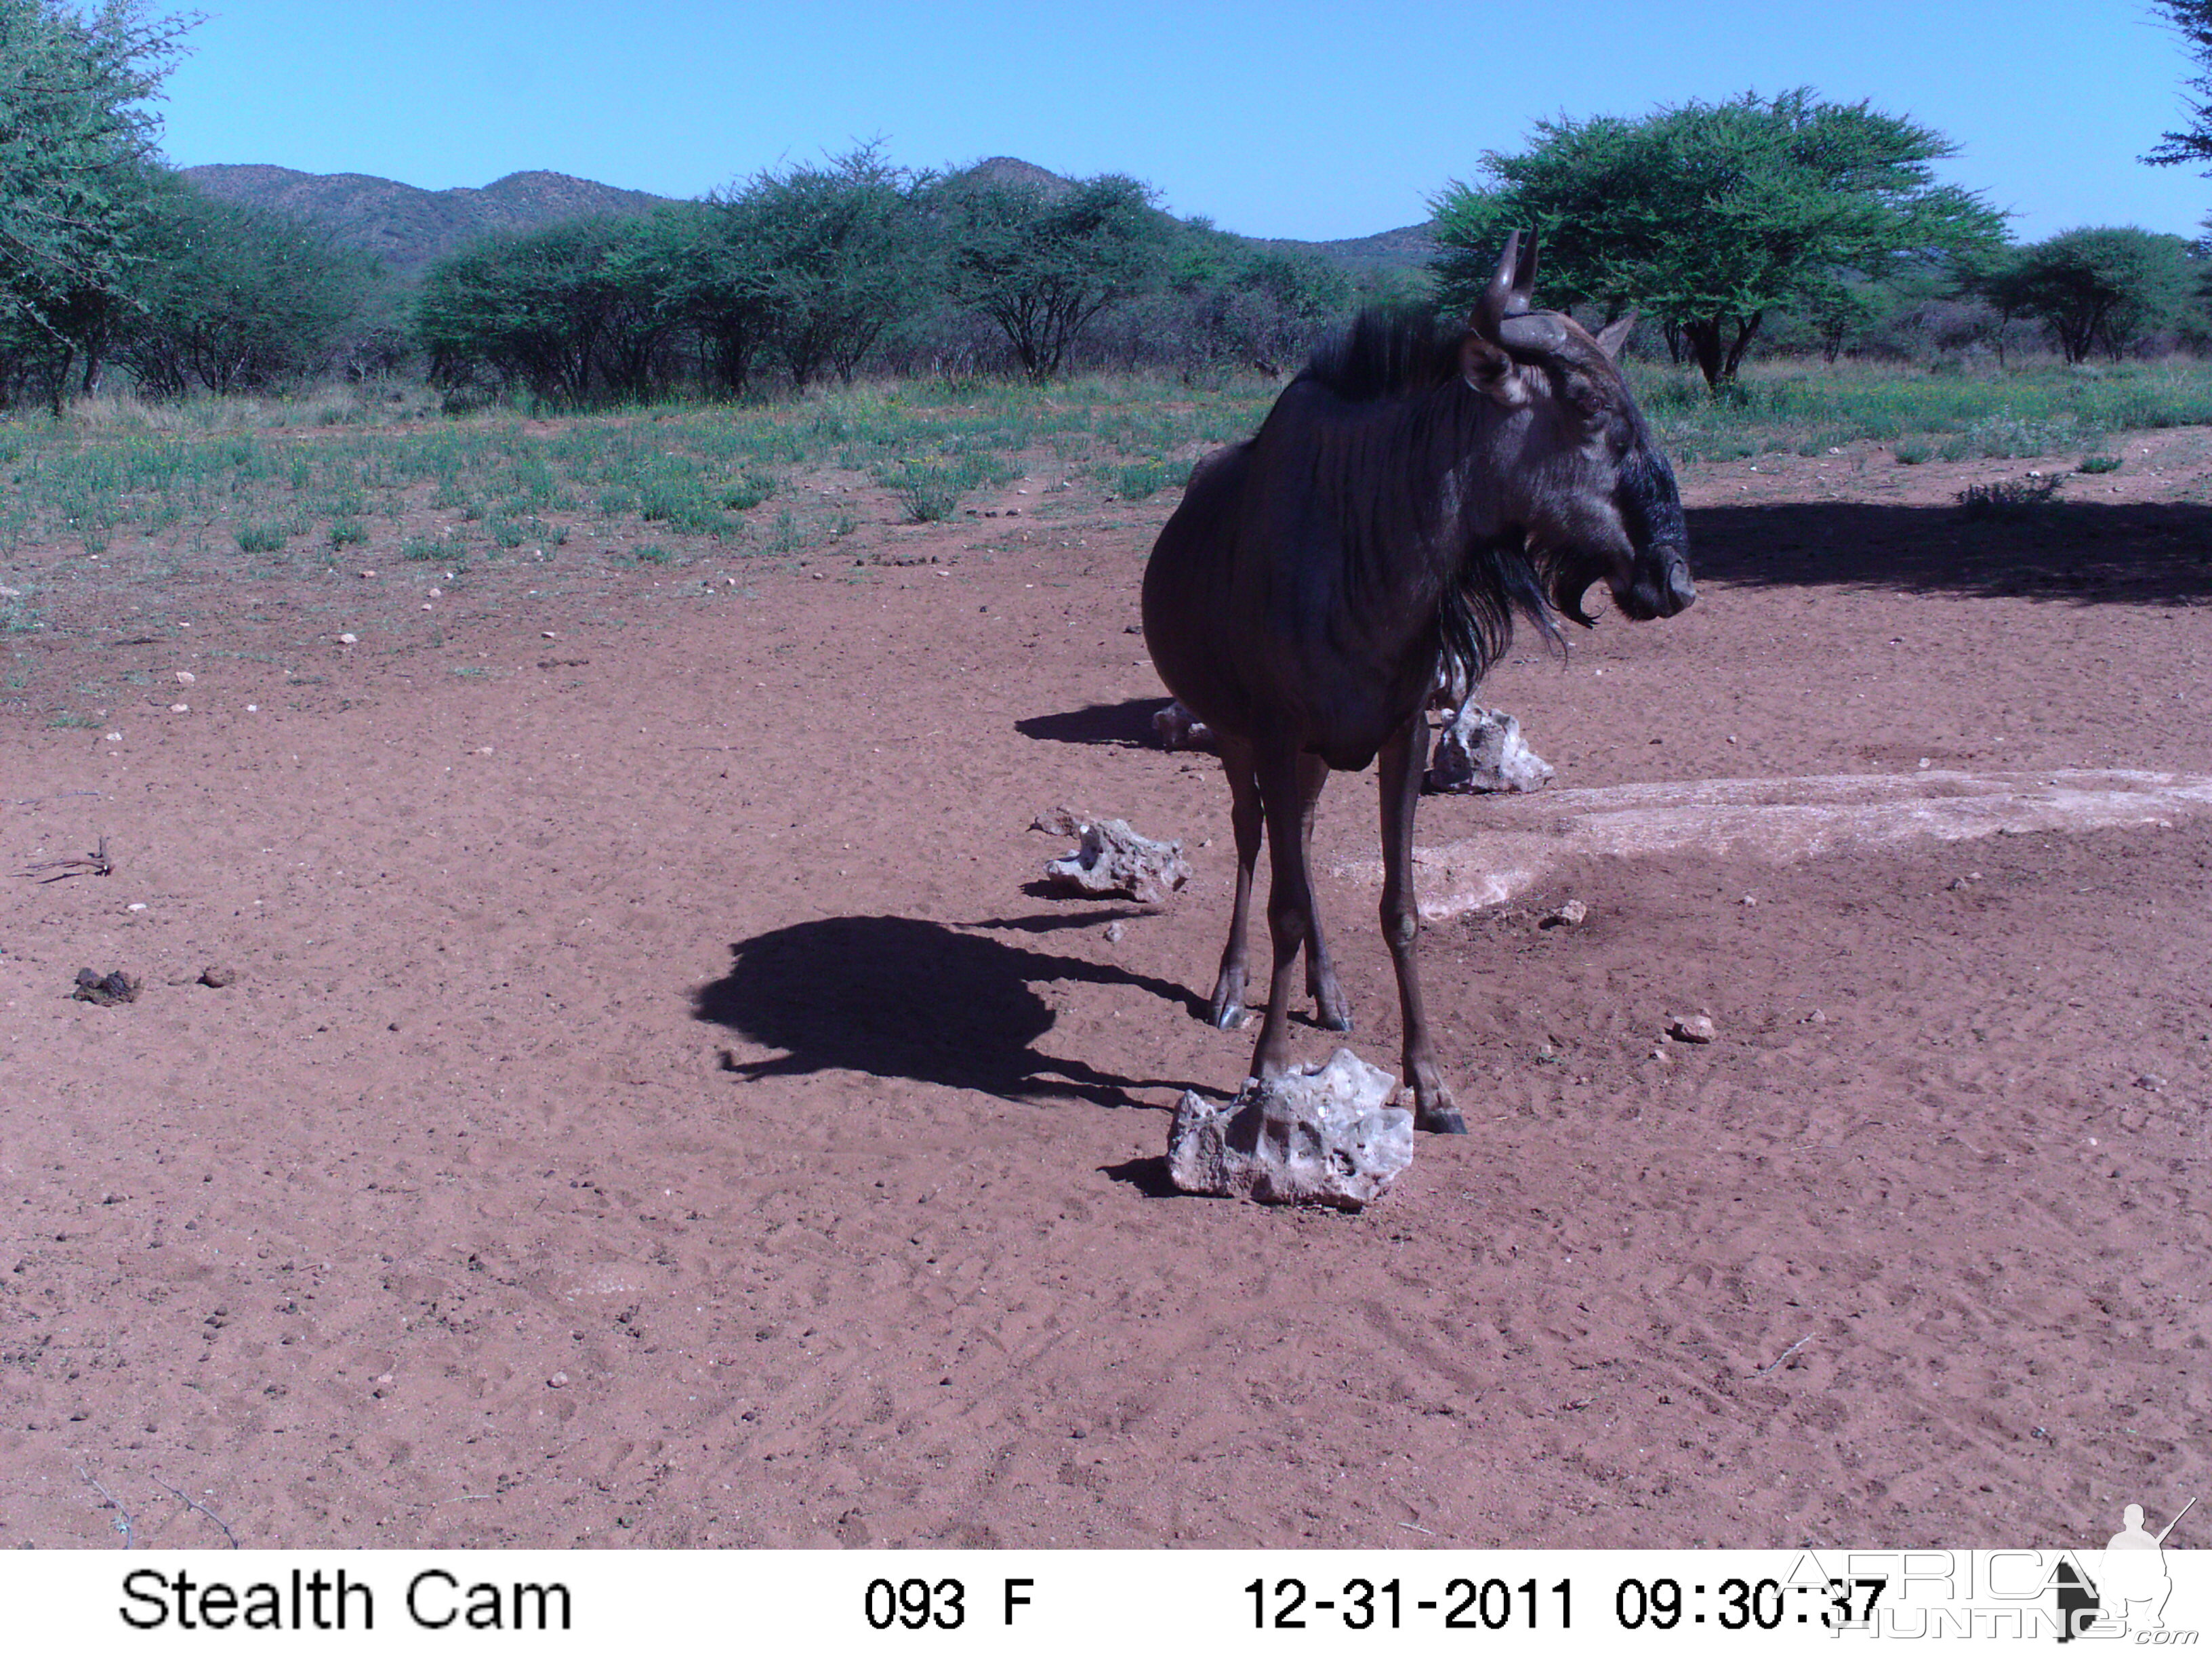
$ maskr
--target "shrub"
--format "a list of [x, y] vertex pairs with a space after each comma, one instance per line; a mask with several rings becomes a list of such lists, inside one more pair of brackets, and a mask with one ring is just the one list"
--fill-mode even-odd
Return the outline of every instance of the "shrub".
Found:
[[2016, 516], [2039, 509], [2052, 502], [2063, 475], [2055, 473], [2046, 476], [1970, 486], [1957, 497], [1970, 520]]
[[331, 544], [334, 550], [367, 543], [368, 532], [356, 519], [343, 518], [332, 521], [329, 533]]
[[2121, 458], [2112, 455], [2099, 454], [2084, 457], [2078, 470], [2084, 474], [2094, 475], [2107, 474], [2118, 471], [2122, 464]]
[[252, 554], [280, 552], [285, 545], [286, 528], [281, 524], [252, 522], [240, 525], [235, 532], [236, 543], [241, 552]]

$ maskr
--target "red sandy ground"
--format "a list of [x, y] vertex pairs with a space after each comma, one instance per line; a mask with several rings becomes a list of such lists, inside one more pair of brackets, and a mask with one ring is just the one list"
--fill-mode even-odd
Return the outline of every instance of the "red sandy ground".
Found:
[[[687, 568], [601, 569], [580, 544], [538, 570], [392, 574], [252, 584], [191, 568], [161, 585], [92, 579], [75, 547], [20, 553], [51, 626], [7, 643], [37, 688], [134, 669], [154, 676], [88, 732], [1, 714], [0, 855], [10, 870], [111, 845], [112, 877], [0, 882], [0, 1545], [113, 1546], [118, 1503], [143, 1547], [221, 1543], [189, 1492], [246, 1545], [2094, 1545], [2133, 1501], [2163, 1516], [2208, 1484], [2212, 823], [1932, 845], [1778, 868], [1686, 855], [1578, 867], [1510, 909], [1433, 927], [1424, 950], [1444, 1056], [1474, 1133], [1422, 1139], [1397, 1190], [1356, 1217], [1170, 1196], [1159, 1158], [1180, 1090], [1233, 1091], [1252, 1040], [1194, 1018], [1227, 920], [1229, 799], [1212, 761], [1144, 746], [1158, 686], [1132, 625], [1142, 559], [1172, 496], [1129, 505], [1060, 491], [1039, 458], [1014, 518], [906, 529], [862, 489], [860, 532], [802, 567], [715, 554]], [[1881, 453], [1692, 469], [1686, 478], [1704, 602], [1669, 624], [1601, 623], [1564, 666], [1527, 644], [1488, 687], [1571, 786], [1662, 779], [2085, 766], [2212, 771], [2206, 434], [2130, 438], [2126, 468], [2019, 522], [1968, 523], [1954, 492], [2031, 462], [1899, 467]], [[1160, 909], [1045, 897], [1033, 813], [1061, 803], [1186, 839], [1200, 874]], [[1397, 1012], [1367, 890], [1322, 880], [1363, 1054], [1395, 1066]], [[1372, 777], [1332, 786], [1316, 861], [1370, 853]], [[142, 975], [140, 1000], [107, 1008], [70, 999], [78, 968]], [[1480, 799], [1427, 802], [1424, 843], [1479, 833]], [[1668, 1016], [1706, 1010], [1711, 1047], [1656, 1042]], [[1541, 931], [1533, 917], [1571, 895], [1590, 921]], [[153, 556], [118, 538], [106, 572]]]

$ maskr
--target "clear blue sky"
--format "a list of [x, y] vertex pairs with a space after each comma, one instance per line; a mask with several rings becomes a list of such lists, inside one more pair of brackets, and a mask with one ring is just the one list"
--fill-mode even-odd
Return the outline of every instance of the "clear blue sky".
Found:
[[540, 167], [670, 196], [690, 197], [781, 161], [810, 160], [878, 136], [894, 161], [921, 167], [1012, 155], [1070, 175], [1126, 171], [1157, 186], [1164, 206], [1248, 234], [1324, 239], [1365, 234], [1425, 219], [1426, 198], [1493, 149], [1517, 149], [1541, 116], [1642, 113], [1661, 104], [1803, 85], [1934, 125], [1963, 148], [1944, 173], [2014, 212], [2014, 234], [2029, 240], [2081, 223], [2128, 223], [2194, 235], [2212, 205], [2212, 179], [2136, 161], [2180, 116], [2187, 57], [2139, 0], [1770, 0], [1637, 5], [1579, 0], [1348, 4], [1132, 3], [1017, 7], [1001, 3], [708, 4], [672, 0], [212, 0], [162, 106], [167, 152], [176, 163], [268, 162], [314, 173], [362, 172], [437, 189]]

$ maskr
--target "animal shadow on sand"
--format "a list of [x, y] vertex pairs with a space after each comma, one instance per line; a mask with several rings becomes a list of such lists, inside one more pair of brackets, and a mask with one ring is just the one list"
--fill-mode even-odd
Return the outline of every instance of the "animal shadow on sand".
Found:
[[841, 1069], [933, 1083], [1015, 1100], [1070, 1095], [1109, 1107], [1149, 1106], [1133, 1091], [1189, 1087], [1185, 1082], [1120, 1077], [1078, 1060], [1042, 1054], [1035, 1045], [1054, 1027], [1056, 1016], [1033, 986], [1054, 981], [1138, 987], [1194, 1012], [1197, 1004], [1186, 988], [1129, 970], [1009, 943], [981, 930], [997, 929], [1036, 934], [1110, 919], [1110, 911], [1097, 915], [1017, 919], [961, 927], [899, 916], [841, 916], [780, 928], [733, 945], [731, 972], [694, 993], [695, 1018], [725, 1028], [757, 1044], [785, 1051], [780, 1059], [725, 1061], [726, 1068], [750, 1080]]
[[2060, 500], [1976, 520], [1958, 507], [1908, 507], [1838, 502], [1777, 504], [1691, 510], [1686, 515], [1699, 578], [1753, 586], [1864, 586], [1935, 593], [2020, 598], [2075, 604], [2114, 603], [2184, 605], [2212, 603], [2212, 509], [2197, 503], [2099, 503]]
[[1063, 713], [1028, 717], [1015, 722], [1015, 729], [1025, 737], [1039, 740], [1085, 744], [1153, 748], [1159, 746], [1152, 721], [1155, 714], [1169, 707], [1171, 700], [1164, 696], [1127, 700], [1115, 704], [1097, 704]]

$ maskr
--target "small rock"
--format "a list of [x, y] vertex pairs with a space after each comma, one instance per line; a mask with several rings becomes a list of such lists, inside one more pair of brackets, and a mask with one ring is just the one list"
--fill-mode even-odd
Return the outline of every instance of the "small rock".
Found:
[[177, 702], [169, 706], [169, 711], [174, 714], [181, 714], [189, 712], [189, 705], [183, 702]]
[[1805, 1023], [1815, 1025], [1823, 1025], [1829, 1023], [1829, 1017], [1826, 1015], [1825, 1012], [1816, 1008], [1806, 1017]]
[[1427, 793], [1529, 793], [1541, 788], [1555, 776], [1554, 769], [1531, 750], [1522, 738], [1517, 720], [1510, 714], [1462, 705], [1438, 738], [1423, 786]]
[[1122, 923], [1118, 921], [1109, 923], [1103, 930], [1103, 936], [1108, 943], [1119, 943], [1124, 936], [1125, 930]]
[[1745, 908], [1756, 908], [1759, 902], [1756, 896], [1747, 895], [1742, 896], [1741, 902]]
[[1580, 899], [1569, 899], [1540, 920], [1539, 927], [1547, 929], [1557, 927], [1578, 926], [1587, 919], [1588, 908]]
[[1031, 830], [1055, 836], [1073, 836], [1080, 835], [1083, 823], [1070, 809], [1062, 806], [1045, 810], [1035, 816], [1030, 827]]
[[2154, 1092], [2162, 1092], [2166, 1085], [2166, 1079], [2158, 1074], [2145, 1073], [2136, 1077], [2134, 1081], [2134, 1087]]
[[339, 643], [349, 646], [358, 643], [357, 635], [349, 632], [341, 634], [337, 637]]
[[106, 1006], [136, 1001], [142, 982], [118, 969], [103, 976], [89, 967], [78, 970], [72, 999]]
[[547, 1380], [547, 1387], [557, 1389], [567, 1387], [570, 1380], [565, 1370], [560, 1370], [552, 1374]]
[[195, 684], [196, 676], [189, 671], [175, 671], [174, 678], [179, 684], [188, 686]]
[[1182, 855], [1181, 842], [1155, 842], [1135, 833], [1125, 821], [1108, 820], [1077, 824], [1082, 842], [1073, 852], [1045, 866], [1046, 880], [1064, 890], [1088, 896], [1121, 895], [1144, 903], [1157, 903], [1187, 883], [1192, 872]]
[[1668, 1030], [1670, 1036], [1682, 1042], [1698, 1044], [1711, 1043], [1716, 1038], [1716, 1028], [1711, 1018], [1701, 1015], [1677, 1016], [1670, 1021]]
[[235, 969], [227, 965], [211, 964], [204, 969], [198, 977], [198, 984], [212, 988], [224, 988], [235, 982], [237, 976]]
[[1152, 722], [1163, 748], [1170, 751], [1212, 749], [1215, 740], [1212, 729], [1196, 717], [1177, 700], [1155, 713]]
[[1187, 1091], [1178, 1103], [1170, 1133], [1168, 1160], [1170, 1179], [1184, 1193], [1249, 1198], [1258, 1202], [1311, 1204], [1355, 1211], [1380, 1198], [1413, 1159], [1413, 1113], [1390, 1103], [1396, 1079], [1340, 1048], [1325, 1066], [1302, 1068], [1271, 1080], [1249, 1079], [1233, 1102], [1218, 1107]]

